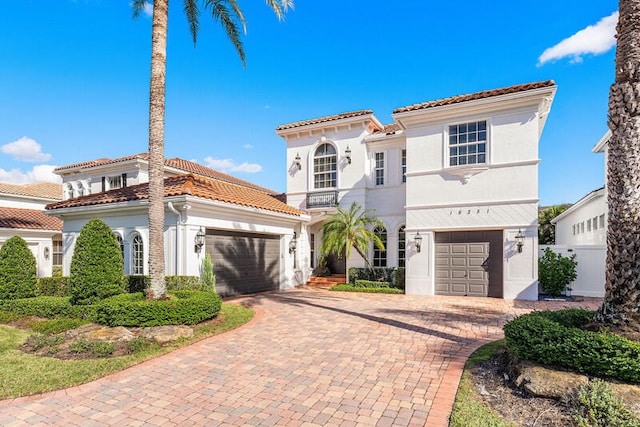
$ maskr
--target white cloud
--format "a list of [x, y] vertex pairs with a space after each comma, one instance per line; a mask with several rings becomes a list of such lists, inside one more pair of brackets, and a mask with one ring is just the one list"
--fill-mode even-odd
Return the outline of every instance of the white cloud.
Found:
[[24, 184], [41, 181], [61, 183], [61, 177], [53, 173], [53, 170], [58, 166], [50, 165], [35, 165], [30, 171], [24, 172], [17, 168], [9, 170], [0, 169], [0, 182], [3, 182], [15, 184]]
[[211, 157], [206, 157], [204, 160], [207, 166], [217, 170], [229, 172], [235, 172], [256, 173], [262, 171], [262, 166], [258, 164], [245, 162], [241, 164], [237, 164], [231, 159], [215, 159]]
[[143, 11], [147, 16], [152, 17], [153, 15], [153, 5], [151, 2], [147, 2], [144, 7], [143, 10]]
[[591, 54], [596, 55], [604, 53], [608, 51], [615, 46], [616, 25], [618, 21], [618, 13], [617, 11], [609, 16], [602, 18], [597, 24], [589, 26], [581, 30], [552, 47], [546, 49], [538, 59], [538, 67], [550, 61], [554, 61], [566, 57], [570, 57], [572, 63], [581, 62], [584, 55]]
[[41, 145], [34, 140], [25, 136], [15, 141], [7, 144], [6, 144], [1, 147], [2, 152], [11, 156], [16, 160], [19, 160], [27, 162], [45, 162], [51, 159], [51, 154], [42, 153], [41, 149]]
[[248, 149], [252, 149], [255, 147], [251, 144], [246, 144], [242, 146], [244, 147], [242, 148]]

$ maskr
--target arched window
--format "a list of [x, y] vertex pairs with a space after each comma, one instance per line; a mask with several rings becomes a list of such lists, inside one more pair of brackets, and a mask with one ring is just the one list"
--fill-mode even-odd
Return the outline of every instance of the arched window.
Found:
[[398, 267], [405, 268], [405, 252], [406, 246], [405, 237], [406, 239], [405, 230], [405, 225], [403, 225], [399, 228], [398, 235]]
[[335, 188], [337, 185], [336, 181], [337, 173], [337, 157], [335, 148], [330, 144], [324, 143], [317, 148], [314, 154], [314, 188], [318, 189], [325, 188]]
[[[387, 255], [386, 250], [380, 250], [374, 243], [373, 248], [373, 267], [387, 267]], [[374, 229], [374, 233], [377, 234], [380, 239], [386, 248], [387, 242], [387, 230], [383, 227], [377, 227]]]
[[142, 237], [137, 232], [132, 239], [131, 254], [132, 254], [131, 261], [131, 275], [144, 275], [144, 249]]
[[124, 241], [121, 235], [117, 233], [113, 233], [115, 234], [119, 244], [123, 260], [124, 262], [124, 255], [125, 257], [124, 250]]

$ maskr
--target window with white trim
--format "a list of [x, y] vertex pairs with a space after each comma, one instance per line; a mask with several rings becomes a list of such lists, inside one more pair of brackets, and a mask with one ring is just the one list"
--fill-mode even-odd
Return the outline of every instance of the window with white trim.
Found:
[[124, 244], [124, 240], [120, 234], [118, 233], [114, 233], [117, 239], [120, 249], [123, 261], [124, 263], [125, 252], [124, 254], [124, 249], [125, 245]]
[[131, 254], [131, 275], [144, 275], [144, 247], [142, 237], [137, 233], [132, 237]]
[[315, 268], [315, 234], [311, 232], [310, 237], [310, 266], [311, 268]]
[[590, 232], [592, 229], [591, 219], [588, 219], [587, 222], [587, 232]]
[[398, 267], [405, 268], [406, 244], [406, 240], [405, 225], [403, 225], [399, 228], [398, 235]]
[[595, 217], [592, 219], [593, 229], [596, 230], [598, 229], [598, 224], [597, 217]]
[[375, 155], [375, 164], [374, 171], [375, 181], [375, 185], [378, 186], [384, 185], [384, 152], [376, 152]]
[[122, 176], [123, 175], [115, 175], [117, 176], [112, 176], [108, 177], [108, 182], [109, 188], [107, 189], [111, 190], [121, 188], [123, 187]]
[[407, 170], [406, 155], [406, 149], [403, 149], [401, 155], [401, 162], [402, 178], [401, 182], [406, 184], [406, 174]]
[[[386, 250], [379, 249], [374, 243], [373, 248], [373, 267], [387, 267], [387, 255]], [[373, 232], [379, 237], [383, 244], [386, 249], [387, 239], [387, 230], [383, 227], [376, 227]]]
[[337, 157], [335, 148], [331, 144], [325, 143], [317, 148], [314, 154], [314, 189], [331, 188], [335, 188], [337, 185]]
[[486, 163], [487, 139], [487, 121], [479, 121], [453, 125], [449, 126], [449, 166], [457, 166]]
[[604, 228], [605, 226], [605, 215], [603, 214], [602, 213], [599, 217], [599, 222], [600, 228]]
[[63, 262], [63, 245], [61, 237], [54, 237], [52, 241], [52, 265], [57, 266], [61, 266]]

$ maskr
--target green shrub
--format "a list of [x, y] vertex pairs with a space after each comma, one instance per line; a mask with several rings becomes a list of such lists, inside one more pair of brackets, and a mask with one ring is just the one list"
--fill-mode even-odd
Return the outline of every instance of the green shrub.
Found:
[[375, 269], [354, 267], [349, 268], [349, 284], [355, 284], [357, 280], [380, 281], [393, 282], [394, 277], [395, 273], [395, 268], [373, 268]]
[[[35, 351], [48, 347], [53, 347], [55, 348], [64, 341], [64, 337], [61, 335], [50, 335], [36, 334], [28, 337], [28, 342], [30, 342], [32, 347]], [[53, 353], [57, 352], [56, 349]]]
[[[536, 361], [547, 365], [560, 366], [596, 376], [607, 376], [630, 382], [640, 383], [640, 343], [628, 340], [617, 335], [587, 331], [571, 326], [572, 322], [579, 323], [584, 321], [585, 314], [554, 315], [546, 312], [535, 312], [517, 317], [503, 327], [509, 352], [519, 358]], [[558, 320], [567, 322], [567, 324], [558, 323]]]
[[356, 280], [355, 282], [355, 286], [357, 287], [376, 288], [387, 288], [391, 287], [391, 282], [381, 281], [360, 280]]
[[115, 350], [115, 346], [113, 343], [101, 341], [96, 341], [91, 343], [91, 351], [95, 356], [100, 357], [106, 357], [112, 354]]
[[204, 291], [215, 292], [216, 288], [215, 289], [216, 279], [215, 275], [213, 272], [213, 264], [210, 253], [206, 253], [205, 257], [202, 263], [202, 273], [201, 278], [203, 289]]
[[73, 353], [79, 353], [77, 354], [88, 353], [91, 349], [91, 344], [90, 342], [86, 340], [81, 338], [72, 342], [69, 347], [69, 351]]
[[215, 293], [199, 291], [177, 290], [168, 292], [173, 298], [166, 300], [159, 300], [155, 301], [145, 300], [143, 293], [118, 295], [105, 300], [96, 306], [96, 322], [108, 326], [153, 326], [173, 324], [195, 324], [214, 317], [219, 313], [221, 306], [221, 298]]
[[136, 293], [140, 292], [145, 293], [146, 289], [150, 286], [150, 280], [149, 276], [145, 275], [131, 275], [126, 277], [127, 285], [127, 289], [128, 293]]
[[358, 292], [369, 293], [374, 293], [397, 294], [403, 294], [404, 292], [403, 290], [396, 288], [389, 287], [385, 288], [379, 287], [358, 287], [347, 284], [341, 284], [332, 287], [328, 290], [333, 291]]
[[71, 262], [70, 273], [71, 304], [82, 305], [92, 304], [109, 297], [125, 292], [125, 280], [122, 255], [117, 238], [108, 225], [99, 219], [95, 218], [88, 221], [82, 229], [76, 241], [73, 257]]
[[52, 268], [52, 277], [61, 277], [63, 276], [62, 271], [62, 265], [53, 265]]
[[575, 261], [576, 255], [574, 254], [569, 257], [565, 257], [552, 251], [550, 248], [546, 248], [543, 255], [539, 259], [539, 281], [544, 291], [552, 295], [557, 296], [561, 294], [569, 284], [575, 280], [577, 276], [576, 272], [577, 262]]
[[579, 427], [640, 427], [640, 421], [615, 393], [607, 383], [599, 379], [595, 379], [585, 386], [580, 386], [575, 403], [576, 408], [572, 417]]
[[166, 276], [165, 279], [167, 290], [182, 290], [203, 291], [204, 289], [202, 281], [200, 277], [194, 276]]
[[130, 352], [135, 353], [145, 350], [157, 344], [155, 342], [141, 337], [139, 337], [127, 342], [127, 346]]
[[394, 272], [394, 286], [400, 289], [404, 290], [405, 288], [405, 268], [403, 267], [398, 267]]
[[50, 318], [80, 318], [89, 320], [93, 318], [95, 306], [75, 306], [71, 304], [69, 297], [56, 297], [42, 296], [40, 297], [12, 300], [4, 300], [0, 301], [0, 311], [10, 313]]
[[44, 277], [37, 280], [35, 291], [35, 296], [55, 296], [59, 297], [66, 296], [70, 296], [69, 277], [61, 277]]
[[89, 323], [85, 320], [79, 319], [62, 318], [60, 319], [56, 319], [41, 321], [36, 322], [31, 325], [31, 329], [35, 332], [41, 333], [46, 335], [57, 334], [69, 330], [74, 329], [84, 324]]
[[595, 311], [582, 308], [568, 308], [563, 310], [551, 311], [552, 310], [537, 311], [536, 314], [567, 327], [574, 327], [579, 328], [593, 321], [596, 313]]
[[7, 240], [0, 248], [0, 299], [11, 299], [28, 298], [35, 295], [36, 277], [36, 260], [24, 239], [18, 236], [14, 236]]

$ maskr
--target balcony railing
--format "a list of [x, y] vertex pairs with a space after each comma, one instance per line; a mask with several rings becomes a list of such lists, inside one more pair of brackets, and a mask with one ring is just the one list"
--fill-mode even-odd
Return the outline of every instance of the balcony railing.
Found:
[[327, 191], [325, 192], [321, 192], [307, 193], [306, 204], [307, 209], [312, 208], [332, 207], [338, 205], [338, 191]]

